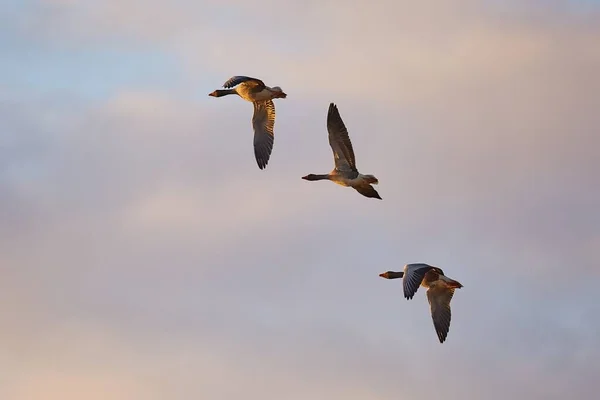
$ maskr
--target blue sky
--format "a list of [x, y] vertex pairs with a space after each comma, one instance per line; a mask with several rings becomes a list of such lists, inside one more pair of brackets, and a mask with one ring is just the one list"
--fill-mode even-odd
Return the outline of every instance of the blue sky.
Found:
[[[596, 391], [593, 380], [600, 371], [600, 306], [594, 294], [600, 256], [598, 167], [600, 5], [590, 1], [384, 1], [349, 4], [334, 0], [291, 3], [272, 1], [121, 1], [47, 0], [6, 3], [1, 15], [0, 112], [0, 318], [0, 398], [12, 400], [245, 398], [326, 399], [444, 399], [591, 398]], [[238, 98], [206, 96], [232, 75], [253, 75], [285, 90], [289, 98], [276, 100], [275, 146], [267, 170], [257, 169], [252, 149], [251, 106]], [[378, 278], [379, 273], [411, 262], [431, 262], [465, 285], [452, 299], [452, 324], [446, 343], [437, 342], [424, 291], [406, 302], [399, 283]], [[334, 166], [324, 123], [329, 103], [335, 101], [350, 132], [360, 172], [377, 175], [382, 202], [329, 183], [302, 181], [301, 175], [327, 172]]]

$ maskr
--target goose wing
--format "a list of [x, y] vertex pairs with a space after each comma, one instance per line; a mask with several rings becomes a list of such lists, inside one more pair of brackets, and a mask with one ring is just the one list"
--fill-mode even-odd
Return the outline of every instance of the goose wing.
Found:
[[263, 81], [256, 78], [249, 77], [245, 76], [234, 76], [227, 80], [222, 87], [227, 88], [231, 88], [241, 83], [252, 86], [253, 90], [258, 92], [262, 91], [265, 87], [265, 85]]
[[448, 334], [451, 320], [451, 312], [450, 303], [455, 290], [444, 285], [437, 285], [426, 290], [434, 326], [440, 343], [444, 342]]
[[266, 101], [257, 101], [253, 102], [254, 108], [254, 113], [252, 119], [252, 123], [254, 131], [254, 150], [257, 163], [260, 169], [266, 168], [268, 162], [273, 148], [274, 140], [275, 109], [274, 104], [270, 99]]
[[426, 273], [431, 270], [436, 268], [430, 265], [421, 263], [416, 263], [414, 264], [409, 264], [405, 266], [404, 271], [403, 283], [404, 297], [407, 299], [412, 299], [414, 295], [417, 291]]
[[373, 198], [382, 199], [378, 193], [375, 188], [374, 188], [370, 185], [362, 185], [360, 186], [355, 186], [354, 189], [364, 196], [369, 198]]
[[355, 158], [353, 148], [348, 133], [347, 129], [339, 113], [337, 106], [333, 103], [330, 103], [327, 119], [327, 125], [329, 141], [331, 147], [334, 155], [334, 160], [336, 169], [341, 172], [354, 173], [358, 176], [358, 173], [355, 164]]

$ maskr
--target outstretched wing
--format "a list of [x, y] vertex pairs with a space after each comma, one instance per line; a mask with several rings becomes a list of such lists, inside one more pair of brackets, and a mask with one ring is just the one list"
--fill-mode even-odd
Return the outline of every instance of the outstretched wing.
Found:
[[371, 198], [373, 198], [382, 199], [378, 193], [375, 188], [374, 188], [370, 185], [364, 185], [360, 186], [355, 186], [354, 189], [356, 190], [364, 196]]
[[254, 108], [252, 123], [254, 131], [254, 150], [257, 163], [260, 169], [266, 168], [268, 162], [273, 148], [274, 140], [275, 106], [271, 99], [266, 101], [257, 101], [253, 102]]
[[347, 129], [340, 115], [337, 107], [334, 103], [330, 103], [327, 119], [327, 125], [329, 141], [331, 147], [334, 155], [334, 160], [336, 168], [340, 171], [347, 172], [357, 172], [355, 162], [355, 158], [353, 148], [348, 133]]
[[245, 83], [248, 85], [252, 85], [254, 90], [259, 91], [263, 90], [265, 88], [265, 84], [260, 80], [255, 78], [244, 76], [234, 76], [225, 82], [223, 86], [225, 88], [231, 88], [241, 83]]
[[405, 266], [404, 271], [403, 281], [404, 297], [407, 299], [412, 299], [414, 295], [417, 291], [426, 273], [432, 269], [434, 269], [434, 267], [427, 264], [416, 263], [414, 264], [409, 264]]
[[428, 289], [427, 294], [434, 326], [440, 343], [444, 342], [448, 334], [451, 320], [451, 312], [450, 303], [454, 293], [454, 289], [443, 286], [437, 286], [432, 288]]

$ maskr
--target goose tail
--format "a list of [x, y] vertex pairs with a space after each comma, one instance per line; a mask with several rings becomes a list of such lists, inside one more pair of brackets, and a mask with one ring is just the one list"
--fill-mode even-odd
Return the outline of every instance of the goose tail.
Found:
[[363, 178], [366, 183], [371, 184], [375, 184], [375, 185], [379, 183], [378, 179], [373, 175], [363, 175]]

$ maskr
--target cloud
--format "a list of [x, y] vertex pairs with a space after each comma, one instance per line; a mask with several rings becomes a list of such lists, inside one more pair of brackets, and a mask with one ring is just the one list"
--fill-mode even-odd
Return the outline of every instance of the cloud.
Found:
[[[10, 26], [17, 43], [35, 43], [45, 51], [118, 48], [126, 52], [146, 47], [175, 59], [183, 72], [172, 86], [122, 84], [100, 97], [30, 86], [13, 93], [1, 82], [0, 113], [6, 133], [0, 139], [0, 297], [2, 354], [7, 354], [0, 397], [10, 399], [129, 398], [249, 397], [382, 399], [432, 397], [425, 389], [434, 375], [446, 398], [589, 396], [593, 373], [598, 370], [598, 321], [593, 285], [598, 258], [597, 171], [598, 36], [598, 12], [578, 13], [563, 1], [535, 8], [533, 2], [376, 3], [368, 7], [341, 7], [338, 2], [307, 2], [303, 7], [274, 2], [189, 2], [50, 2], [19, 14]], [[256, 75], [284, 88], [291, 96], [277, 103], [276, 142], [268, 169], [257, 169], [252, 151], [251, 106], [235, 98], [212, 99], [206, 96], [232, 74]], [[417, 261], [435, 263], [466, 286], [453, 297], [453, 322], [447, 344], [436, 343], [425, 293], [408, 302], [401, 298], [401, 284], [378, 279], [377, 273]], [[327, 172], [334, 166], [324, 123], [329, 101], [337, 102], [353, 142], [360, 171], [377, 175], [383, 202], [374, 202], [338, 185], [301, 181], [302, 174]], [[120, 59], [106, 59], [111, 68], [119, 69]]]

